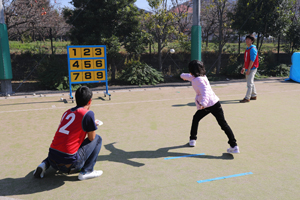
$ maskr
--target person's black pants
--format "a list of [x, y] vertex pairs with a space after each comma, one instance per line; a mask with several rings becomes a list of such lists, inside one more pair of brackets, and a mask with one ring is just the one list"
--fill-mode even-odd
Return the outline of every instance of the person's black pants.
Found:
[[203, 118], [210, 113], [213, 114], [221, 128], [224, 131], [228, 138], [229, 139], [228, 144], [232, 147], [237, 146], [236, 140], [232, 131], [230, 127], [227, 123], [224, 116], [223, 110], [219, 101], [217, 103], [210, 107], [200, 110], [197, 111], [193, 117], [192, 125], [190, 135], [190, 140], [197, 140], [197, 135], [198, 125], [201, 119]]

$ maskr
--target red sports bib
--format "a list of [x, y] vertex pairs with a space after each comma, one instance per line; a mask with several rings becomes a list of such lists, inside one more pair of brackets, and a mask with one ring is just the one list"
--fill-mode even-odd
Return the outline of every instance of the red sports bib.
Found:
[[78, 150], [80, 146], [85, 138], [87, 133], [83, 130], [82, 125], [82, 121], [84, 116], [89, 110], [82, 108], [78, 108], [78, 109], [74, 111], [68, 110], [64, 113], [62, 117], [61, 122], [55, 134], [54, 138], [50, 147], [61, 152], [68, 154], [75, 154]]
[[[248, 69], [250, 61], [250, 50], [253, 48], [255, 47], [253, 47], [247, 50], [245, 50], [244, 59], [244, 63], [245, 65], [244, 64], [245, 69]], [[255, 60], [253, 64], [251, 69], [254, 68], [258, 68], [259, 64], [258, 57], [258, 55], [257, 55]]]

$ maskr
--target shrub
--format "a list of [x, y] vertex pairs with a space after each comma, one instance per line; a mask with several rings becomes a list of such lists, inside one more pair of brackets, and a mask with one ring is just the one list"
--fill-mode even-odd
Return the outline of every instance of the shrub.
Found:
[[289, 76], [290, 68], [285, 64], [280, 64], [276, 65], [271, 68], [270, 67], [269, 74], [271, 76], [282, 77]]
[[61, 61], [59, 58], [53, 55], [48, 55], [50, 56], [47, 56], [43, 59], [38, 67], [38, 77], [37, 77], [42, 86], [46, 88], [46, 89], [55, 90], [65, 90], [69, 89], [68, 72], [68, 68], [66, 63]]
[[32, 42], [32, 40], [31, 36], [26, 34], [22, 34], [21, 37], [22, 44], [23, 43], [27, 43]]
[[229, 57], [228, 64], [227, 66], [221, 69], [221, 73], [225, 75], [236, 77], [236, 76], [240, 76], [240, 72], [242, 68], [242, 64], [239, 62], [238, 61], [239, 56], [235, 55], [236, 54], [231, 54]]
[[264, 62], [268, 70], [269, 69], [270, 69], [277, 64], [276, 57], [275, 59], [275, 55], [272, 51], [268, 51], [267, 53], [263, 55], [264, 57]]
[[186, 52], [190, 52], [191, 50], [191, 41], [186, 35], [180, 34], [178, 39], [179, 47], [182, 50], [180, 51]]
[[164, 81], [162, 73], [153, 68], [145, 63], [143, 63], [138, 60], [131, 60], [126, 63], [125, 64], [125, 70], [122, 70], [122, 74], [119, 78], [119, 80], [123, 81], [129, 84], [142, 86], [140, 85], [155, 85], [160, 82]]
[[259, 65], [258, 72], [260, 75], [269, 76], [288, 76], [289, 74], [290, 69], [289, 68], [286, 64], [281, 64], [276, 62], [276, 60], [275, 56], [273, 52], [270, 51], [265, 54], [259, 57]]

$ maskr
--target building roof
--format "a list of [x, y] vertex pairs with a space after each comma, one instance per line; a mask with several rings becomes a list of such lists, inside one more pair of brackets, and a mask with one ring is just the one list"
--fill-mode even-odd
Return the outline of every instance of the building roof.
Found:
[[193, 12], [193, 5], [192, 0], [189, 0], [183, 3], [178, 5], [179, 6], [173, 7], [169, 10], [172, 12], [179, 13], [183, 11], [187, 11], [189, 13], [187, 14], [192, 14]]

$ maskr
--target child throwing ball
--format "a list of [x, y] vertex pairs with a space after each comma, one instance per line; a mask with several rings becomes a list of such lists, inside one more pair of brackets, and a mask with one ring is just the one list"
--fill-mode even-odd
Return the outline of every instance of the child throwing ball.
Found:
[[190, 138], [189, 145], [192, 147], [196, 146], [197, 135], [198, 125], [201, 119], [210, 113], [215, 117], [218, 123], [229, 139], [228, 144], [231, 146], [227, 150], [228, 153], [239, 153], [239, 148], [237, 145], [236, 140], [232, 131], [230, 127], [225, 120], [224, 113], [218, 98], [213, 91], [208, 80], [206, 76], [206, 72], [202, 61], [194, 60], [189, 63], [188, 67], [190, 73], [182, 73], [180, 77], [184, 80], [190, 81], [196, 93], [195, 101], [197, 108], [197, 110], [193, 117], [193, 119], [190, 134]]

